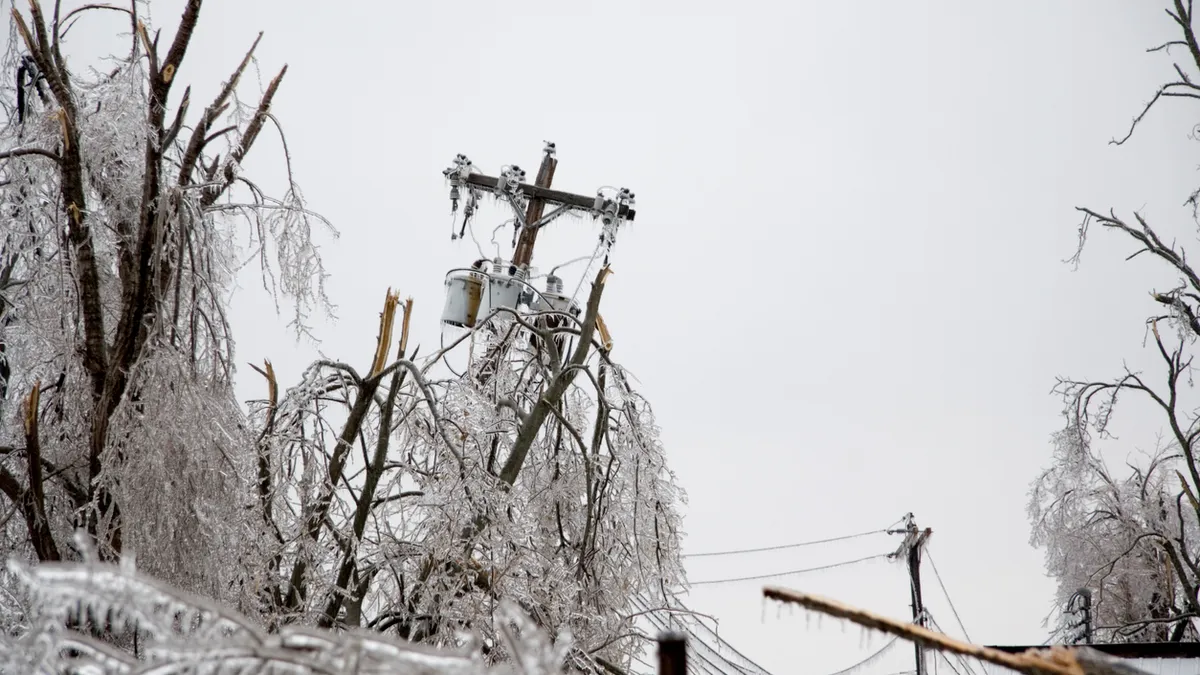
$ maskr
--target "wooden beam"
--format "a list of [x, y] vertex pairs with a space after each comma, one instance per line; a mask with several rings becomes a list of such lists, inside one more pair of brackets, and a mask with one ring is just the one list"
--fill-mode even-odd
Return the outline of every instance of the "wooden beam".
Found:
[[[537, 186], [523, 183], [518, 186], [524, 195], [532, 199], [539, 199], [545, 203], [570, 206], [576, 208], [589, 210], [593, 208], [595, 203], [595, 198]], [[498, 178], [481, 174], [472, 173], [466, 178], [465, 183], [471, 186], [490, 190], [494, 190], [498, 184]], [[637, 212], [626, 205], [621, 205], [617, 215], [627, 221], [633, 221]]]
[[687, 675], [687, 641], [684, 635], [672, 632], [662, 634], [657, 638], [659, 663], [658, 668], [658, 675]]
[[[528, 266], [532, 260], [533, 251], [539, 228], [527, 227], [541, 220], [547, 200], [535, 196], [528, 202], [524, 223], [528, 226], [522, 228], [514, 254], [513, 263], [519, 267]], [[558, 163], [553, 154], [552, 148], [548, 148], [544, 156], [535, 180], [535, 188], [549, 189]]]

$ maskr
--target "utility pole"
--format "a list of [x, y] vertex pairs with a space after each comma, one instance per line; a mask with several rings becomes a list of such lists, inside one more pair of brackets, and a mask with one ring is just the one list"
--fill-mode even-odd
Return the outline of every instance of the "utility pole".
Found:
[[[521, 230], [518, 242], [514, 253], [513, 264], [519, 267], [529, 265], [532, 259], [533, 249], [537, 237], [538, 229], [525, 227]], [[547, 143], [542, 162], [535, 180], [535, 187], [548, 189], [551, 185], [557, 164], [554, 144]], [[537, 223], [542, 217], [546, 202], [544, 198], [534, 197], [529, 200], [525, 216], [525, 223]]]
[[[497, 252], [495, 259], [480, 258], [468, 269], [452, 270], [447, 279], [447, 297], [442, 322], [456, 326], [474, 328], [479, 317], [491, 316], [501, 309], [516, 313], [522, 305], [543, 316], [537, 320], [538, 325], [553, 330], [569, 319], [554, 314], [579, 315], [580, 309], [574, 297], [564, 292], [563, 280], [554, 274], [554, 268], [546, 277], [545, 291], [539, 291], [530, 284], [531, 264], [539, 231], [564, 214], [571, 213], [598, 219], [603, 227], [593, 260], [603, 249], [605, 263], [619, 227], [635, 219], [635, 195], [626, 188], [600, 188], [593, 197], [551, 189], [558, 162], [555, 143], [546, 142], [540, 167], [533, 185], [525, 182], [525, 171], [515, 165], [506, 166], [496, 177], [480, 173], [464, 154], [457, 155], [452, 166], [442, 171], [450, 185], [451, 211], [457, 221], [460, 201], [465, 199], [461, 233], [452, 233], [452, 239], [463, 237], [485, 194], [510, 205], [517, 230], [511, 260]], [[507, 339], [487, 350], [477, 374], [481, 384], [491, 379], [509, 346]]]
[[[570, 211], [587, 213], [600, 219], [606, 227], [635, 220], [635, 194], [623, 187], [615, 195], [607, 196], [599, 190], [594, 197], [550, 189], [558, 163], [555, 143], [545, 142], [542, 161], [534, 183], [529, 185], [523, 181], [526, 172], [513, 165], [496, 177], [478, 173], [464, 155], [458, 155], [453, 166], [442, 172], [451, 182], [452, 209], [456, 210], [461, 188], [465, 188], [471, 197], [463, 217], [468, 220], [474, 212], [474, 207], [480, 192], [490, 192], [507, 200], [514, 210], [520, 232], [511, 263], [515, 269], [528, 269], [531, 262], [539, 230], [560, 216]], [[543, 212], [548, 204], [556, 207], [548, 213]], [[529, 200], [522, 210], [520, 201]]]
[[[889, 556], [895, 559], [904, 554], [909, 569], [913, 619], [913, 625], [927, 627], [926, 616], [921, 591], [920, 571], [921, 549], [932, 532], [930, 528], [920, 530], [916, 524], [913, 514], [909, 512], [904, 519], [904, 528], [889, 530], [888, 534], [905, 534], [905, 539], [898, 549]], [[927, 668], [925, 660], [924, 650], [919, 643], [914, 643], [916, 666], [916, 675], [927, 675]]]

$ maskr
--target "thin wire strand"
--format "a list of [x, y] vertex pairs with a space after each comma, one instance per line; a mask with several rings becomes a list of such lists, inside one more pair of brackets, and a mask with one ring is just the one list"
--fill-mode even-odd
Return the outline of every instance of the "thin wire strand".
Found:
[[688, 583], [691, 586], [697, 586], [739, 582], [775, 578], [825, 570], [856, 564], [876, 559], [888, 558], [888, 554], [878, 554], [857, 559], [805, 569], [794, 570], [776, 573], [723, 579], [708, 580]]
[[940, 587], [950, 607], [958, 625], [962, 631], [964, 637], [968, 642], [972, 641], [957, 611], [953, 602], [948, 593], [932, 556], [926, 547], [926, 555], [930, 563]]
[[597, 244], [597, 245], [595, 250], [590, 259], [586, 268], [581, 276], [578, 284], [571, 296], [571, 301], [576, 302], [579, 292], [588, 276], [593, 265], [600, 252], [602, 246], [602, 242]]
[[[955, 654], [954, 657], [966, 672], [969, 675], [977, 675], [976, 671], [969, 659], [959, 654]], [[933, 628], [946, 635], [947, 633], [938, 623], [931, 613], [927, 612], [928, 617]], [[939, 654], [944, 653], [939, 651]]]
[[850, 666], [837, 671], [830, 675], [846, 675], [872, 662], [876, 659], [895, 646], [899, 639], [899, 636], [893, 638], [877, 651], [858, 662]]
[[887, 529], [881, 529], [819, 540], [756, 548], [688, 554], [681, 555], [682, 558], [690, 558], [711, 557], [744, 554], [790, 549], [860, 538], [871, 535], [885, 533]]
[[940, 658], [947, 664], [956, 675], [963, 675], [950, 659], [942, 652], [938, 651], [937, 653]]
[[[724, 673], [730, 668], [747, 675], [770, 675], [769, 672], [747, 657], [718, 635], [704, 623], [688, 612], [669, 613], [670, 621], [666, 621], [655, 611], [651, 611], [645, 599], [635, 596], [633, 605], [641, 610], [644, 617], [660, 631], [675, 629], [683, 631], [697, 646], [695, 656], [717, 669], [716, 673]], [[725, 664], [728, 668], [723, 670], [700, 651], [701, 645], [708, 649], [712, 656]], [[698, 626], [715, 639], [717, 646], [712, 645], [689, 624], [689, 619], [694, 626]], [[739, 663], [721, 652], [721, 648], [731, 651], [746, 663]], [[679, 603], [679, 609], [687, 609], [673, 597], [673, 604]]]

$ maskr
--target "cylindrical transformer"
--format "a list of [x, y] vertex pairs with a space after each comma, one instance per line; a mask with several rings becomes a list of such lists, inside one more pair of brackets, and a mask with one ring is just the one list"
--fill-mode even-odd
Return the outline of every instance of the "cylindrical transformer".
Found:
[[447, 277], [445, 283], [445, 302], [442, 317], [442, 321], [446, 324], [469, 328], [474, 327], [480, 309], [483, 291], [483, 283], [479, 275], [465, 270], [451, 272]]

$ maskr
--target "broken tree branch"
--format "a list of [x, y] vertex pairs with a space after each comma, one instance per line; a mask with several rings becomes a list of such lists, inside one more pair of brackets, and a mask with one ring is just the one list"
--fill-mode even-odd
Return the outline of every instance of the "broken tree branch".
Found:
[[605, 282], [610, 271], [607, 265], [599, 272], [591, 290], [579, 341], [568, 365], [551, 382], [546, 391], [522, 421], [516, 439], [500, 474], [500, 480], [510, 486], [514, 485], [530, 448], [552, 408], [558, 405], [590, 351], [593, 333], [595, 332], [600, 303]]
[[1042, 650], [1031, 649], [1018, 654], [1014, 654], [958, 640], [923, 627], [885, 617], [826, 598], [788, 589], [769, 587], [763, 590], [764, 596], [781, 602], [799, 605], [809, 610], [847, 620], [864, 627], [900, 637], [930, 649], [971, 657], [1028, 675], [1147, 675], [1139, 670], [1119, 660], [1087, 648], [1067, 648], [1056, 646]]

